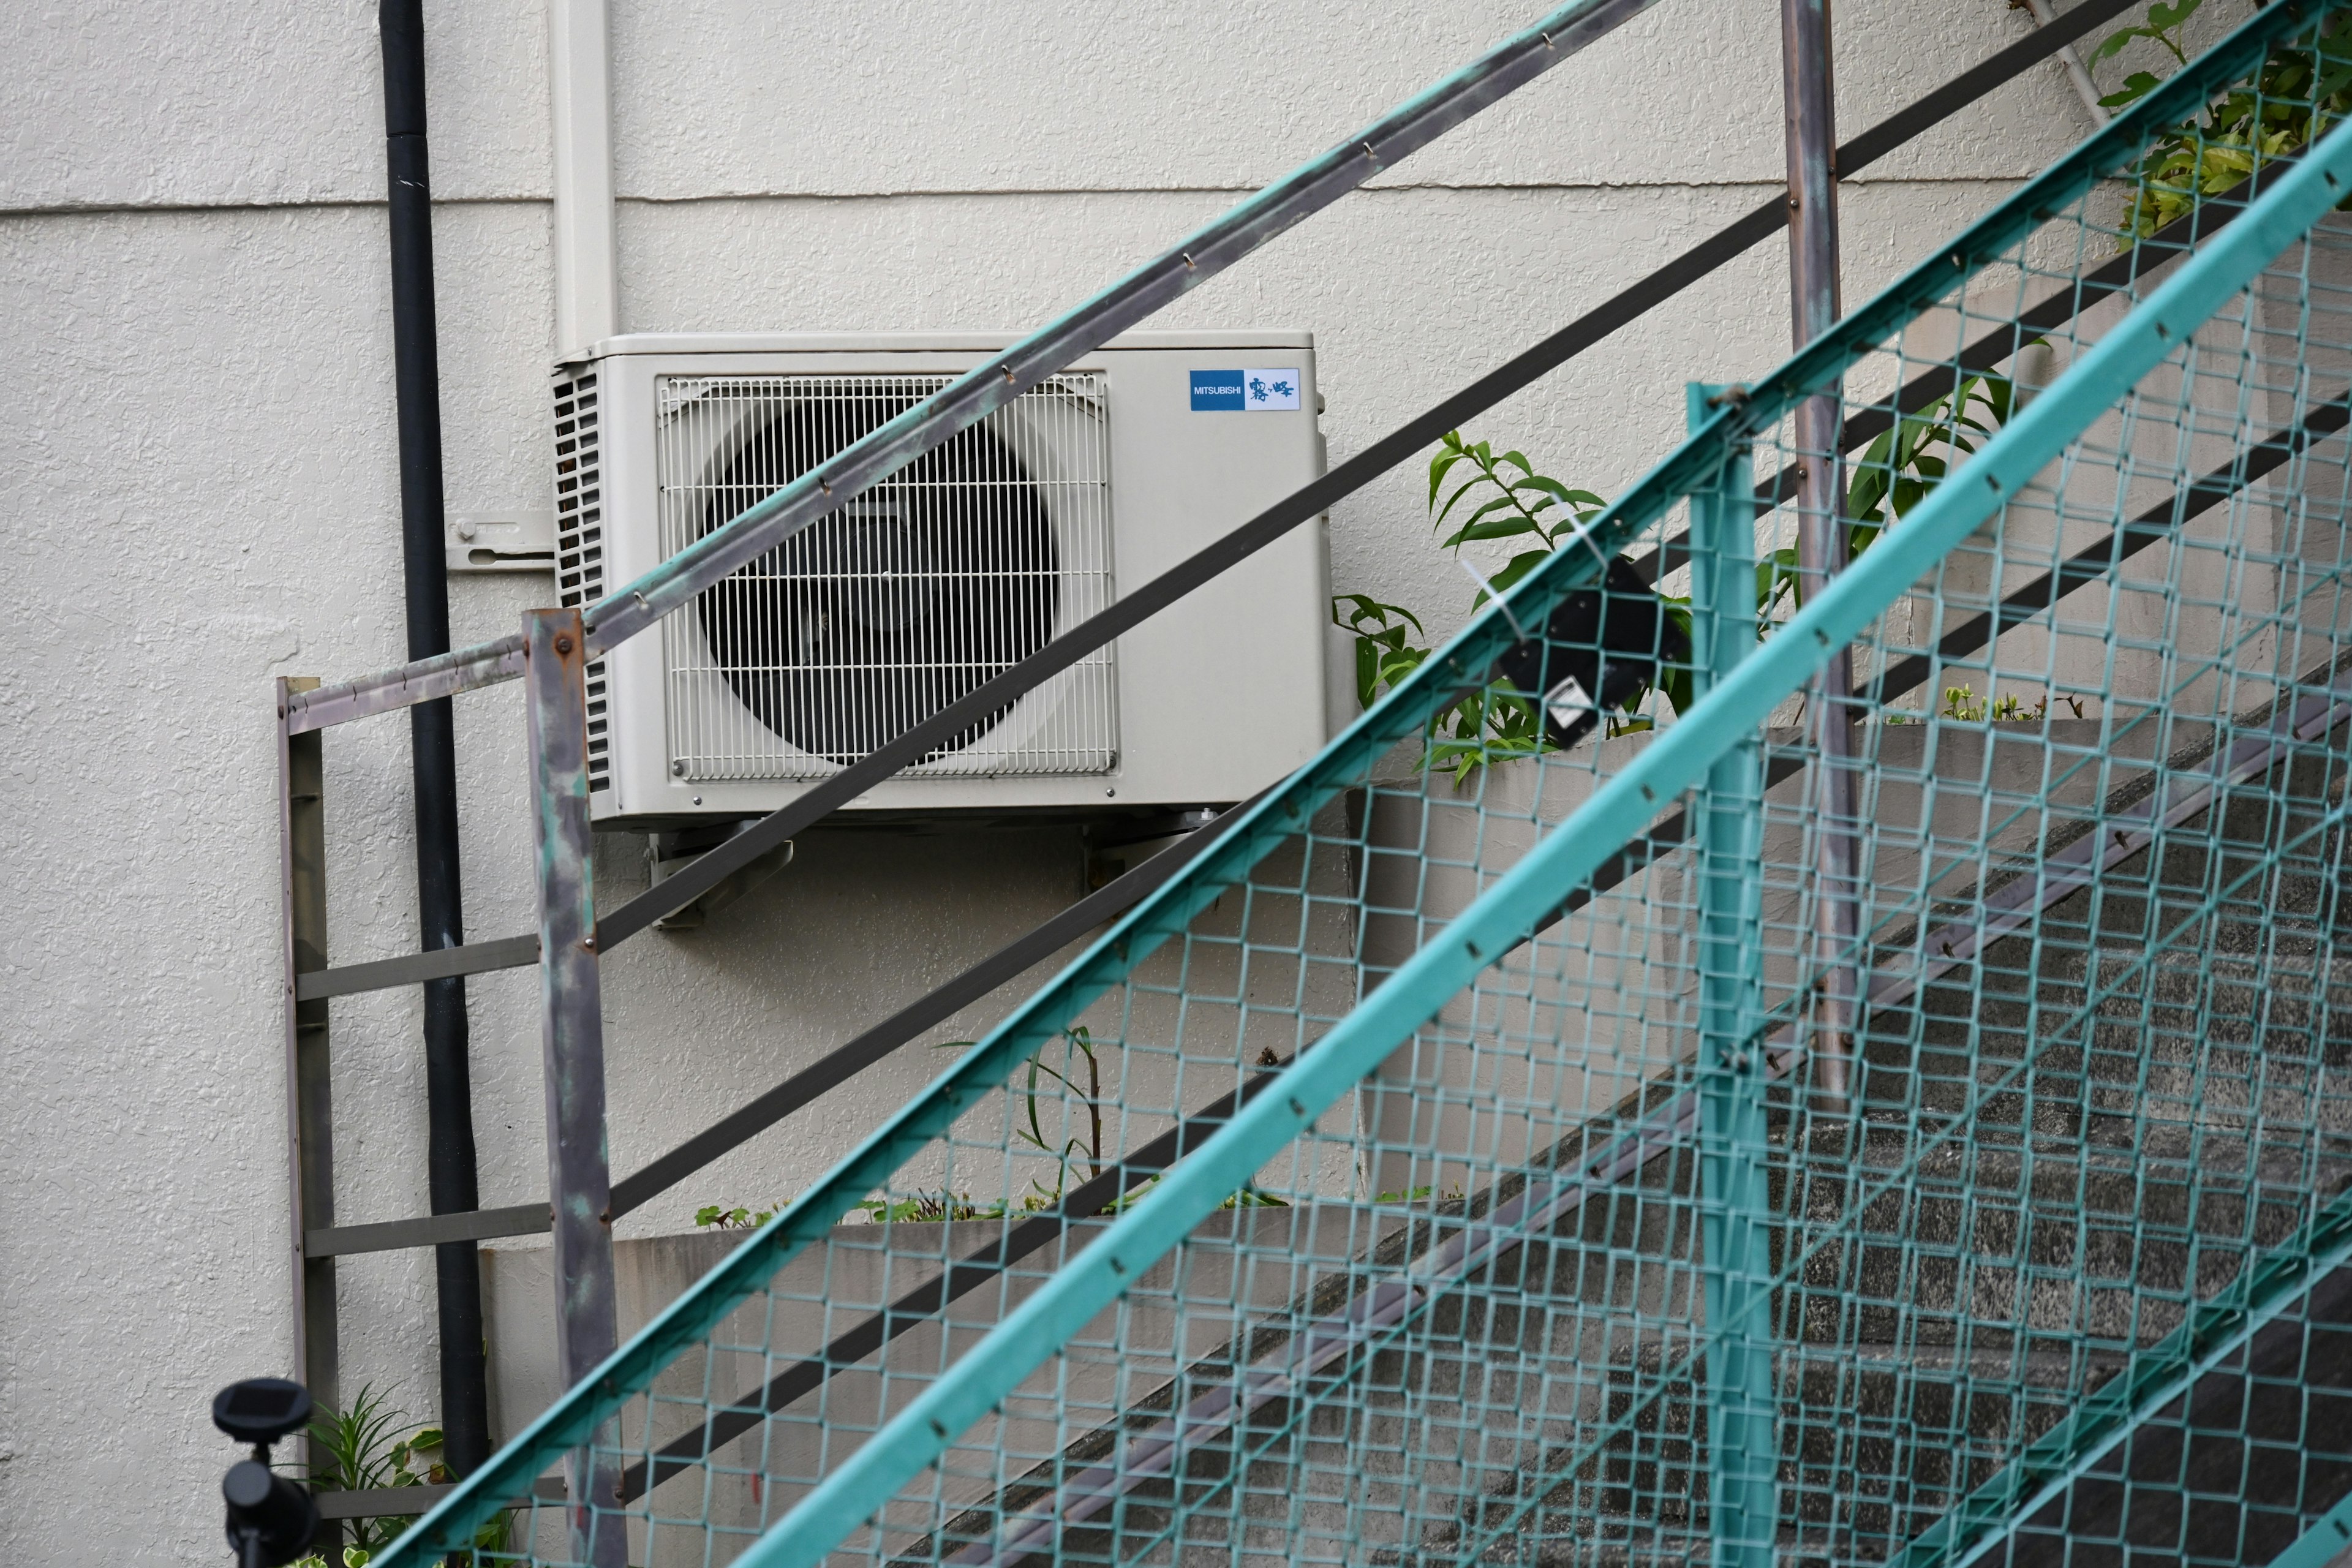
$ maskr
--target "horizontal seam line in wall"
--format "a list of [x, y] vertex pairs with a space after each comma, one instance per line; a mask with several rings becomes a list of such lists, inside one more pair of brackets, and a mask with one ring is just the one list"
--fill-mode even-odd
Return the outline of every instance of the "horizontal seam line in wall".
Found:
[[[618, 195], [615, 205], [671, 206], [730, 203], [839, 203], [992, 198], [1209, 195], [1224, 196], [1254, 194], [1257, 187], [1221, 186], [1010, 187], [912, 189], [864, 193], [787, 192], [728, 193], [677, 196]], [[1780, 181], [1559, 182], [1472, 183], [1454, 182], [1384, 183], [1362, 186], [1350, 196], [1444, 192], [1480, 193], [1716, 193], [1751, 195], [1781, 188]], [[382, 209], [387, 205], [381, 199], [320, 198], [268, 202], [73, 204], [0, 207], [0, 219], [327, 210]], [[1993, 185], [2021, 183], [2031, 173], [1859, 176], [1842, 182], [1846, 187]], [[534, 195], [435, 197], [435, 208], [481, 206], [548, 206], [551, 198]]]
[[[55, 204], [20, 206], [0, 205], [0, 218], [23, 218], [191, 215], [246, 212], [255, 213], [383, 209], [388, 205], [383, 198], [320, 197], [265, 201], [108, 203]], [[436, 209], [474, 206], [548, 206], [551, 198], [535, 195], [488, 196], [434, 197], [432, 205]]]
[[[728, 193], [677, 196], [616, 195], [616, 205], [674, 205], [735, 202], [847, 202], [991, 197], [1143, 195], [1206, 195], [1236, 196], [1255, 195], [1258, 186], [1166, 186], [1162, 187], [1005, 187], [962, 189], [919, 189], [866, 193]], [[1384, 182], [1364, 184], [1348, 196], [1426, 192], [1573, 193], [1717, 192], [1749, 196], [1783, 189], [1783, 181], [1761, 179], [1744, 181], [1554, 182]], [[2022, 183], [2038, 170], [2015, 174], [1904, 176], [1860, 176], [1841, 182], [1849, 188], [1874, 184], [1923, 185], [2004, 184]]]

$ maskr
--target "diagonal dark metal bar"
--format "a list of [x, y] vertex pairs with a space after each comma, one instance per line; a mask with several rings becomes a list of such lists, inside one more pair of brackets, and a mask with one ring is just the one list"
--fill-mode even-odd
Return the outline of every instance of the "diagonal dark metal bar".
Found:
[[[1023, 1223], [853, 1329], [623, 1473], [624, 1496], [631, 1500], [675, 1475], [1036, 1250], [1181, 1157], [1279, 1075], [1278, 1063], [1068, 1195], [1057, 1209]], [[2302, 683], [2323, 688], [2273, 716], [2269, 735], [2246, 738], [2216, 757], [2210, 777], [2185, 776], [2122, 815], [2137, 825], [2071, 846], [2048, 858], [2042, 875], [2019, 878], [1986, 900], [1979, 913], [1930, 932], [1920, 951], [1936, 955], [1917, 968], [1874, 975], [1865, 995], [1874, 1009], [1902, 1005], [1939, 975], [2075, 890], [2091, 870], [2142, 851], [2158, 831], [2209, 809], [2218, 791], [2269, 769], [2285, 751], [2352, 720], [2352, 677], [2328, 681], [2325, 669]], [[1078, 1477], [1072, 1522], [1156, 1475], [1192, 1447], [1351, 1351], [1411, 1305], [1402, 1296], [1373, 1311], [1356, 1302], [1297, 1347], [1249, 1372], [1245, 1389], [1212, 1391], [1204, 1404], [1139, 1439], [1150, 1449], [1108, 1473]], [[2036, 595], [2041, 607], [2088, 583], [2174, 527], [2210, 510], [2352, 419], [2352, 392], [2320, 405], [2300, 423], [2263, 441], [2120, 531], [2140, 541], [2126, 550], [2095, 543], [2005, 601], [2003, 628], [2029, 617]], [[1501, 1255], [1688, 1136], [1696, 1124], [1696, 1098], [1685, 1093], [1666, 1103], [1583, 1165], [1499, 1209], [1485, 1228], [1495, 1233], [1473, 1250], [1482, 1259]], [[1679, 811], [1598, 872], [1589, 887], [1535, 929], [1539, 931], [1681, 844], [1688, 826]], [[1973, 618], [1945, 639], [1945, 657], [1979, 648], [1997, 634], [1989, 616]], [[1778, 1039], [1772, 1058], [1774, 1076], [1785, 1075], [1797, 1059], [1791, 1039]], [[1782, 756], [1769, 764], [1767, 787], [1801, 773], [1802, 763]], [[1880, 703], [1912, 688], [1888, 685], [1893, 671], [1873, 695]], [[1914, 686], [1932, 667], [1922, 661], [1910, 676]], [[1463, 1262], [1448, 1254], [1446, 1271]]]
[[[1214, 839], [1220, 826], [1254, 803], [1243, 803], [1187, 839], [1099, 890], [613, 1186], [614, 1215], [632, 1210], [797, 1110], [822, 1093], [1149, 894]], [[2329, 437], [2352, 426], [2352, 390], [2315, 405], [2299, 423], [2276, 431], [2196, 481], [2005, 596], [1995, 610], [1968, 618], [1940, 638], [1934, 655], [1915, 655], [1890, 667], [1867, 692], [1868, 704], [1881, 707], [1930, 681], [1937, 663], [1966, 658], [2079, 588], [2101, 580], [2121, 564]], [[423, 1247], [443, 1241], [545, 1232], [549, 1225], [543, 1206], [521, 1205], [474, 1214], [313, 1229], [305, 1236], [307, 1257]], [[1534, 929], [1538, 933], [1684, 844], [1686, 818], [1676, 810], [1605, 864], [1590, 883]], [[1767, 787], [1796, 776], [1803, 763], [1779, 755], [1767, 763]]]
[[[1888, 399], [1855, 413], [1840, 427], [1840, 450], [1851, 453], [1891, 428], [1901, 415], [1914, 413], [1950, 393], [1968, 376], [1994, 369], [2041, 333], [2049, 331], [2125, 290], [2234, 220], [2260, 193], [2265, 183], [2283, 174], [2301, 154], [2299, 151], [2275, 157], [2232, 190], [2203, 199], [2193, 211], [2152, 233], [2136, 246], [1964, 346], [1952, 359], [1916, 376]], [[1650, 583], [1688, 563], [1688, 534], [1675, 535], [1632, 564]], [[1801, 467], [1792, 463], [1757, 488], [1759, 515], [1797, 497]]]
[[[1784, 202], [1777, 196], [1662, 269], [1641, 280], [1307, 486], [845, 770], [816, 784], [796, 800], [599, 921], [598, 942], [605, 951], [699, 894], [735, 868], [924, 757], [938, 744], [1096, 650], [1391, 468], [1412, 458], [1447, 432], [1523, 388], [1655, 305], [1785, 226]], [[1914, 135], [2056, 48], [2062, 26], [2021, 41], [1897, 117], [1903, 136]], [[1840, 150], [1840, 173], [1848, 174], [1900, 142], [1878, 127], [1860, 139], [1865, 157]], [[2085, 31], [2108, 11], [2114, 0], [2093, 0], [2065, 18]]]
[[[592, 655], [612, 649], [891, 473], [1181, 296], [1647, 9], [1655, 0], [1572, 0], [1241, 204], [811, 472], [751, 506], [730, 522], [593, 605], [586, 613]], [[521, 670], [520, 640], [510, 637], [307, 694], [289, 723], [299, 731], [518, 676]]]
[[880, 1349], [887, 1342], [928, 1321], [948, 1304], [994, 1279], [1013, 1263], [1048, 1246], [1076, 1222], [1095, 1216], [1168, 1168], [1213, 1134], [1243, 1104], [1272, 1085], [1287, 1060], [1250, 1077], [1242, 1086], [1069, 1192], [1056, 1207], [1012, 1226], [996, 1242], [975, 1251], [828, 1343], [821, 1352], [796, 1363], [765, 1384], [712, 1413], [706, 1420], [622, 1472], [621, 1496], [630, 1502], [822, 1384], [830, 1376]]
[[[1785, 227], [1784, 204], [1777, 196], [1612, 297], [1567, 326], [1085, 623], [886, 747], [809, 791], [759, 825], [599, 921], [599, 948], [605, 951], [700, 895], [745, 863], [922, 757], [940, 742], [1036, 686], [1421, 451], [1441, 436], [1513, 395]], [[2004, 49], [1839, 149], [1841, 176], [1852, 174], [2050, 56], [2055, 48], [2125, 9], [2129, 0], [2088, 0], [2052, 26]], [[454, 973], [475, 973], [534, 962], [518, 947], [469, 960], [470, 947], [409, 955], [327, 972], [302, 993], [327, 995], [400, 985]], [[1664, 567], [1645, 557], [1651, 579], [1679, 562], [1680, 539], [1668, 542]], [[1849, 423], [1850, 446], [1868, 440], [1885, 426]], [[344, 721], [323, 708], [304, 721], [310, 729]], [[419, 685], [410, 701], [456, 689]]]
[[297, 1000], [310, 1001], [389, 988], [442, 978], [537, 964], [540, 955], [539, 939], [535, 932], [518, 936], [468, 943], [393, 958], [302, 973], [297, 976]]
[[535, 1203], [383, 1222], [308, 1228], [302, 1238], [303, 1257], [312, 1258], [436, 1246], [451, 1242], [473, 1241], [514, 1236], [548, 1234], [551, 1227], [551, 1207], [546, 1200]]

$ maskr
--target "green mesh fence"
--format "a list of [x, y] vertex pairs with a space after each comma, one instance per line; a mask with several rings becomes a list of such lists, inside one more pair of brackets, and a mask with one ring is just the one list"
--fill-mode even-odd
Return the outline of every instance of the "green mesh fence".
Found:
[[[479, 1560], [554, 1564], [1717, 1561], [2283, 1561], [2352, 1490], [2352, 973], [2337, 942], [2352, 649], [2346, 557], [2352, 331], [2352, 131], [2330, 130], [2352, 67], [2330, 5], [2267, 9], [1789, 365], [1747, 388], [1693, 389], [1693, 438], [1368, 710], [1363, 719], [379, 1559], [405, 1566], [481, 1542]], [[1832, 586], [1800, 593], [1778, 575], [1805, 496], [1834, 500], [1857, 556]], [[1799, 444], [1800, 405], [1836, 399], [1836, 451]], [[556, 1476], [574, 1501], [518, 1503]]]

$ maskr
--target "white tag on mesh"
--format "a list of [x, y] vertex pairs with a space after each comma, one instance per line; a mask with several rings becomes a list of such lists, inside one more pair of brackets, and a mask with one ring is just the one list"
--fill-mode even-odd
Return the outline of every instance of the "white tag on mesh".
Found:
[[1595, 710], [1597, 706], [1578, 679], [1570, 675], [1545, 694], [1546, 710], [1554, 721], [1564, 729], [1570, 728], [1578, 719]]

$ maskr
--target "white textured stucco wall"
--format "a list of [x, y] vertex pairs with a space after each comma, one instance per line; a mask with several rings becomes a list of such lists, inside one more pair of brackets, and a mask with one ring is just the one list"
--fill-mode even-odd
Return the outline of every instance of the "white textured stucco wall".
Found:
[[[197, 13], [142, 5], [19, 9], [0, 68], [0, 351], [17, 390], [0, 448], [12, 572], [0, 689], [7, 714], [6, 1096], [0, 1098], [0, 1559], [26, 1564], [218, 1560], [212, 1389], [289, 1363], [271, 675], [345, 675], [394, 661], [402, 647], [374, 6], [227, 4]], [[1536, 14], [1534, 0], [1410, 9], [1344, 0], [1122, 5], [615, 0], [613, 65], [624, 325], [627, 330], [1013, 328], [1032, 325]], [[1314, 330], [1337, 458], [1760, 199], [1780, 169], [1777, 22], [1772, 0], [1674, 0], [1207, 289], [1157, 324]], [[812, 837], [793, 868], [701, 936], [634, 942], [608, 967], [614, 1164], [625, 1172], [1068, 900], [1081, 875], [1072, 834]], [[426, 5], [450, 510], [546, 505], [544, 372], [551, 343], [544, 15], [535, 0]], [[1771, 245], [1480, 423], [1575, 481], [1613, 492], [1679, 429], [1682, 380], [1754, 374], [1786, 349], [1784, 257]], [[1847, 294], [1859, 297], [2084, 132], [2084, 114], [2053, 64], [1874, 171], [1846, 196]], [[350, 1223], [422, 1212], [424, 1122], [415, 995], [399, 991], [335, 1004], [340, 1218]], [[404, 723], [383, 719], [328, 737], [332, 949], [341, 962], [415, 946]], [[2026, 30], [2025, 16], [1996, 0], [1847, 0], [1838, 14], [1842, 123], [1850, 134]], [[469, 929], [488, 937], [530, 921], [516, 688], [459, 703]], [[544, 1190], [534, 978], [525, 970], [471, 983], [483, 1201], [513, 1204]], [[921, 1048], [624, 1224], [630, 1235], [678, 1228], [695, 1202], [788, 1194], [939, 1065]], [[346, 1260], [346, 1388], [373, 1378], [419, 1418], [432, 1413], [430, 1273], [420, 1254]], [[1465, 594], [1432, 551], [1410, 473], [1337, 510], [1334, 584], [1457, 614]], [[455, 583], [461, 640], [509, 632], [544, 578]], [[940, 1036], [970, 1032], [1003, 1009], [1001, 997]]]

